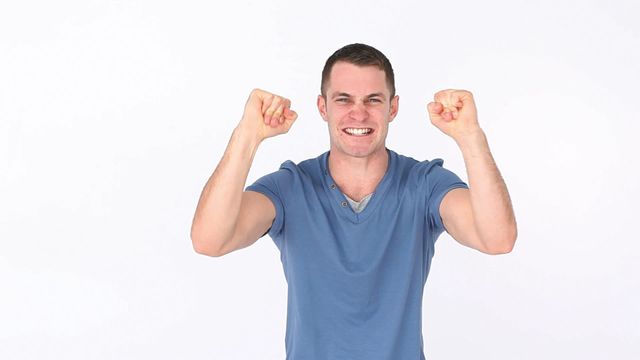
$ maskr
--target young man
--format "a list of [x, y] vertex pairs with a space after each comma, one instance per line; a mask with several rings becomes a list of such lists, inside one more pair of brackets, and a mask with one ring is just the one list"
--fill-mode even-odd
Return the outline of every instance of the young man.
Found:
[[202, 192], [191, 231], [194, 249], [200, 254], [219, 256], [249, 246], [268, 232], [279, 249], [288, 286], [288, 301], [286, 343], [287, 359], [424, 359], [421, 321], [422, 297], [437, 237], [445, 230], [460, 243], [488, 254], [510, 253], [516, 238], [516, 224], [507, 189], [493, 160], [484, 133], [478, 125], [474, 100], [470, 92], [463, 90], [442, 90], [427, 107], [431, 122], [456, 141], [464, 158], [470, 186], [442, 166], [442, 160], [419, 161], [396, 153], [384, 146], [388, 128], [398, 111], [399, 99], [395, 92], [393, 69], [387, 58], [375, 48], [361, 44], [351, 44], [336, 51], [326, 62], [317, 106], [329, 129], [330, 150], [315, 158], [296, 163], [285, 161], [278, 171], [264, 176], [243, 190], [252, 160], [263, 139], [288, 132], [297, 117], [288, 99], [257, 89], [250, 94], [241, 121], [235, 129], [222, 159]]

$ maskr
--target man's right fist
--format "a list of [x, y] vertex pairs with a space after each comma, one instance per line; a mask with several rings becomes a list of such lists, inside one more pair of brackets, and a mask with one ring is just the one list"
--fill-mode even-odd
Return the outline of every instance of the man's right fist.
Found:
[[276, 95], [260, 89], [254, 89], [250, 94], [245, 106], [244, 113], [240, 123], [242, 127], [256, 136], [259, 142], [270, 137], [288, 132], [293, 123], [297, 118], [297, 113], [289, 108], [291, 103], [289, 99]]

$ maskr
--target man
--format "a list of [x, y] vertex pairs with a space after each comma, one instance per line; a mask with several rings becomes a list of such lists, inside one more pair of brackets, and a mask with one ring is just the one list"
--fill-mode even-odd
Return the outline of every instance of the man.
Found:
[[493, 160], [484, 133], [478, 125], [474, 100], [470, 92], [462, 90], [442, 90], [427, 107], [431, 122], [456, 141], [464, 157], [470, 187], [442, 166], [442, 160], [419, 161], [398, 154], [385, 147], [388, 126], [398, 112], [399, 98], [395, 93], [393, 70], [387, 58], [375, 48], [361, 44], [350, 44], [335, 52], [326, 62], [317, 106], [329, 129], [330, 151], [297, 164], [286, 160], [276, 172], [262, 177], [243, 191], [249, 169], [259, 144], [267, 138], [288, 132], [297, 117], [288, 99], [257, 89], [249, 96], [242, 119], [235, 129], [221, 161], [203, 190], [195, 215], [191, 235], [195, 250], [203, 255], [218, 256], [249, 246], [268, 232], [280, 251], [288, 287], [287, 331], [285, 340], [288, 359], [424, 359], [421, 321], [422, 295], [434, 251], [435, 239], [445, 230], [460, 243], [488, 254], [510, 253], [516, 238], [516, 224], [507, 189]]

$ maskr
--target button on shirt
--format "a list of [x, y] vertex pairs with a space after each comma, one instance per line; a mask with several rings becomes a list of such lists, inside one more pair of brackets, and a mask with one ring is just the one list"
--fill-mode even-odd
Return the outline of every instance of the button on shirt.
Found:
[[347, 197], [338, 189], [328, 170], [329, 151], [297, 164], [286, 160], [277, 171], [260, 178], [246, 189], [264, 194], [274, 203], [276, 216], [268, 233], [278, 248], [288, 289], [287, 323], [285, 341], [287, 359], [303, 360], [348, 359], [413, 360], [424, 359], [422, 331], [422, 296], [438, 236], [444, 231], [438, 208], [442, 199], [450, 189], [468, 187], [455, 173], [442, 168], [443, 160], [419, 161], [387, 149], [389, 162], [386, 173], [359, 213], [349, 206]]
[[369, 194], [359, 201], [356, 201], [352, 199], [344, 194], [343, 194], [347, 200], [347, 201], [353, 210], [354, 212], [359, 213], [365, 208], [368, 202], [372, 195], [373, 194]]

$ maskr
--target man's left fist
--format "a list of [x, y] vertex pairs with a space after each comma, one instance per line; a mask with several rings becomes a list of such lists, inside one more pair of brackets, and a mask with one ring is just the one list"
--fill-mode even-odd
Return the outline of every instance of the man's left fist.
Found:
[[480, 129], [477, 119], [477, 112], [473, 96], [469, 91], [464, 90], [446, 89], [437, 92], [434, 96], [434, 102], [428, 103], [427, 107], [431, 123], [443, 132], [457, 141], [462, 137], [475, 133]]

